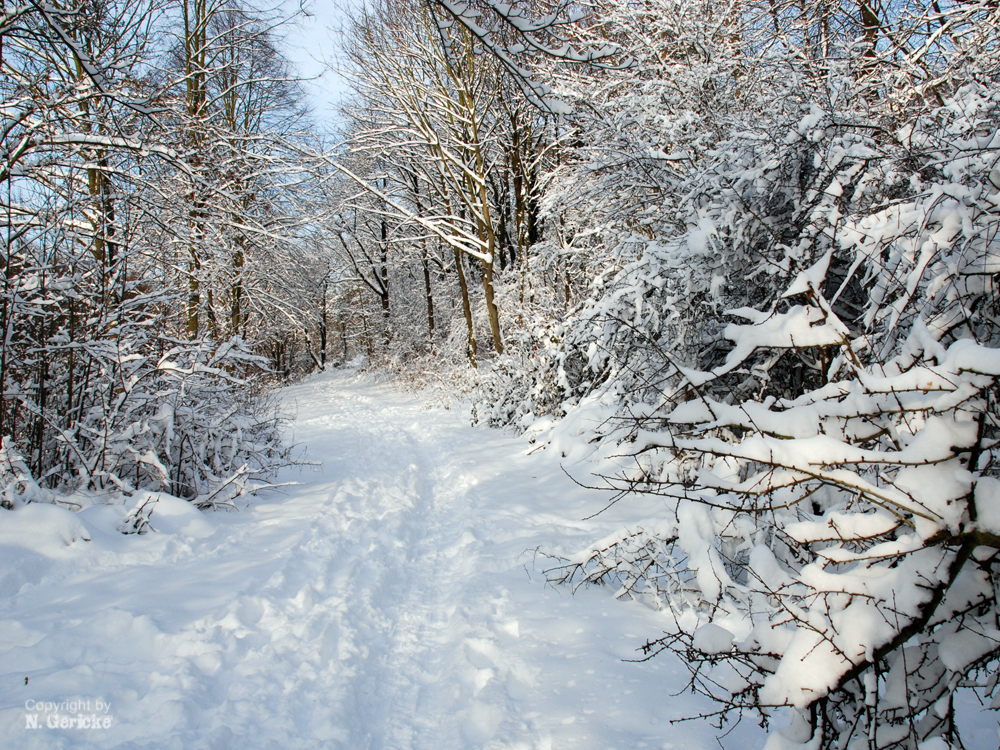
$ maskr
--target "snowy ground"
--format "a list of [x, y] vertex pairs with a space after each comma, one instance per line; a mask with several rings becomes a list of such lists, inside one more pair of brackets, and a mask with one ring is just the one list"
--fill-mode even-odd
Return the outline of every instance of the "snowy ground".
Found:
[[[97, 506], [75, 515], [53, 506], [29, 506], [7, 515], [0, 537], [0, 746], [22, 748], [345, 748], [427, 749], [718, 748], [715, 730], [705, 722], [669, 723], [707, 706], [681, 694], [687, 672], [668, 657], [633, 665], [634, 649], [663, 630], [663, 615], [639, 604], [613, 600], [606, 589], [571, 592], [547, 586], [533, 550], [575, 551], [621, 524], [620, 516], [585, 520], [602, 501], [564, 476], [556, 450], [529, 452], [525, 441], [468, 426], [463, 413], [425, 409], [420, 401], [347, 373], [323, 375], [285, 391], [286, 404], [296, 413], [294, 436], [323, 467], [283, 476], [305, 484], [258, 500], [239, 512], [202, 514], [181, 502], [165, 503], [151, 517], [158, 533], [127, 537], [112, 530], [123, 509]], [[44, 703], [76, 700], [75, 714], [111, 716], [110, 728], [48, 728]], [[726, 748], [755, 748], [764, 744], [759, 729], [744, 724], [725, 740]], [[34, 713], [38, 729], [24, 728]]]

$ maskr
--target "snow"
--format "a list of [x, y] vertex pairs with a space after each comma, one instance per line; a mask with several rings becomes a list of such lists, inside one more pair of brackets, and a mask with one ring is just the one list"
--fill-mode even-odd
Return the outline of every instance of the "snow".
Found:
[[59, 506], [32, 502], [16, 513], [5, 514], [4, 522], [0, 529], [0, 544], [5, 550], [11, 547], [21, 547], [52, 557], [58, 557], [65, 547], [71, 545], [78, 540], [90, 541], [89, 535], [75, 513]]
[[975, 487], [975, 499], [977, 514], [976, 524], [978, 528], [986, 532], [1000, 535], [1000, 480], [990, 477], [980, 477], [977, 481]]
[[[297, 414], [290, 429], [321, 467], [286, 472], [279, 480], [303, 482], [234, 512], [203, 513], [172, 497], [147, 495], [124, 505], [96, 505], [78, 513], [37, 502], [0, 513], [0, 674], [0, 734], [18, 748], [471, 748], [716, 748], [715, 731], [707, 722], [669, 723], [711, 709], [711, 704], [681, 693], [689, 674], [671, 655], [636, 664], [637, 648], [668, 628], [668, 615], [638, 602], [615, 600], [611, 588], [556, 589], [545, 583], [546, 553], [568, 556], [631, 520], [619, 506], [588, 520], [606, 498], [578, 486], [560, 470], [566, 458], [493, 431], [470, 427], [462, 409], [429, 410], [423, 402], [347, 372], [326, 373], [282, 392], [286, 405]], [[77, 702], [73, 728], [48, 728], [43, 707], [38, 729], [26, 730], [27, 704]], [[151, 533], [124, 535], [117, 530], [135, 505], [152, 502]], [[727, 747], [761, 748], [763, 733], [745, 723], [724, 741]], [[91, 729], [91, 716], [113, 718], [110, 728]]]
[[731, 652], [734, 639], [734, 635], [727, 630], [713, 623], [709, 623], [699, 628], [693, 635], [693, 647], [706, 654], [718, 654]]
[[976, 661], [986, 655], [995, 648], [995, 644], [1000, 636], [1000, 632], [994, 630], [981, 633], [966, 631], [960, 631], [946, 636], [942, 641], [939, 647], [940, 658], [947, 668], [954, 671], [963, 670]]

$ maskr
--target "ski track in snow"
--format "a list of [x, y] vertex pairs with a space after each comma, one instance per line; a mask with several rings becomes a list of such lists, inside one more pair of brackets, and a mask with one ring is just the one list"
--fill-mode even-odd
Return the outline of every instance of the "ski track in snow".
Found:
[[[669, 723], [710, 707], [683, 693], [688, 672], [670, 656], [635, 665], [636, 647], [663, 632], [664, 616], [641, 604], [612, 599], [609, 589], [570, 591], [546, 586], [534, 550], [575, 551], [620, 525], [620, 517], [581, 520], [600, 507], [600, 498], [572, 483], [549, 450], [526, 456], [526, 442], [469, 425], [459, 411], [425, 410], [418, 399], [339, 371], [284, 390], [285, 404], [295, 413], [294, 436], [323, 467], [283, 473], [303, 485], [257, 499], [240, 512], [202, 514], [184, 507], [151, 518], [159, 533], [125, 537], [112, 531], [113, 508], [98, 507], [78, 513], [93, 539], [31, 548], [0, 544], [0, 746], [15, 748], [268, 748], [420, 749], [717, 748], [716, 730], [705, 722]], [[50, 729], [26, 729], [26, 702], [76, 699], [110, 702], [111, 729]], [[764, 744], [759, 730], [744, 723], [725, 741], [728, 748], [756, 748]]]

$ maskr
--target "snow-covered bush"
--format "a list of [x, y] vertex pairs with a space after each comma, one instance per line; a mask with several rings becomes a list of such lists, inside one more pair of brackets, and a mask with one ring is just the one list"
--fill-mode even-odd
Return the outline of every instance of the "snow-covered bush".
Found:
[[[669, 497], [673, 513], [621, 531], [555, 568], [552, 576], [566, 582], [618, 582], [624, 595], [647, 594], [672, 612], [676, 629], [646, 646], [648, 653], [672, 648], [691, 665], [691, 688], [719, 701], [721, 718], [752, 709], [767, 721], [778, 707], [791, 707], [793, 726], [771, 737], [769, 748], [915, 748], [934, 737], [961, 748], [954, 698], [961, 687], [995, 697], [1000, 646], [997, 593], [1000, 576], [1000, 482], [996, 452], [1000, 435], [1000, 337], [997, 282], [1000, 211], [1000, 89], [970, 84], [879, 143], [834, 124], [839, 118], [815, 107], [784, 140], [793, 149], [801, 140], [814, 144], [815, 167], [826, 186], [773, 225], [788, 228], [788, 218], [804, 217], [758, 264], [764, 290], [787, 278], [783, 292], [728, 312], [735, 320], [720, 331], [729, 348], [704, 358], [665, 357], [657, 398], [634, 399], [617, 435], [633, 462], [608, 482], [621, 492]], [[728, 183], [711, 206], [746, 200], [754, 180], [733, 194]], [[742, 223], [735, 214], [712, 223], [732, 236]], [[789, 373], [790, 362], [808, 366], [803, 374]]]
[[[204, 508], [230, 503], [235, 497], [252, 491], [277, 468], [290, 460], [280, 433], [281, 417], [276, 404], [263, 393], [252, 372], [262, 368], [262, 359], [247, 352], [238, 339], [216, 348], [201, 342], [160, 340], [170, 348], [155, 357], [152, 352], [104, 352], [116, 357], [100, 368], [92, 383], [100, 397], [85, 406], [72, 431], [58, 430], [45, 442], [41, 466], [52, 466], [38, 480], [8, 435], [1, 454], [5, 504], [11, 506], [18, 500], [56, 502], [78, 491], [129, 495], [141, 490], [163, 492], [187, 499]], [[30, 414], [38, 405], [22, 397], [21, 408]]]
[[469, 394], [472, 405], [472, 420], [474, 424], [482, 424], [494, 427], [521, 427], [536, 417], [548, 414], [564, 416], [564, 402], [571, 397], [564, 380], [559, 377], [561, 356], [559, 336], [560, 330], [557, 325], [553, 330], [519, 331], [521, 336], [508, 338], [507, 349], [503, 355], [493, 360], [475, 383]]
[[[84, 424], [81, 433], [89, 439], [87, 454], [95, 457], [93, 468], [87, 467], [91, 483], [99, 478], [130, 492], [136, 489], [159, 490], [188, 499], [205, 508], [225, 503], [253, 488], [253, 480], [261, 480], [287, 461], [288, 451], [280, 435], [281, 418], [276, 406], [254, 381], [253, 369], [263, 371], [261, 358], [248, 353], [238, 339], [217, 347], [177, 341], [157, 360], [144, 362], [130, 378], [131, 388], [109, 420], [103, 411], [96, 411], [94, 424]], [[230, 373], [247, 373], [243, 378]]]
[[62, 501], [76, 491], [131, 493], [141, 488], [171, 492], [205, 505], [230, 498], [237, 487], [284, 460], [273, 407], [256, 392], [264, 360], [247, 354], [271, 354], [283, 375], [292, 369], [295, 344], [325, 323], [325, 299], [304, 276], [323, 264], [308, 255], [303, 241], [309, 210], [291, 198], [287, 185], [307, 183], [305, 162], [292, 151], [302, 113], [295, 86], [276, 43], [277, 14], [234, 3], [186, 8], [199, 18], [181, 29], [179, 16], [144, 2], [87, 3], [58, 11], [39, 5], [21, 6], [0, 25], [4, 72], [0, 79], [0, 166], [4, 281], [0, 297], [0, 433], [5, 442], [4, 491], [21, 499]]
[[[675, 190], [682, 196], [671, 210], [685, 217], [680, 232], [662, 224], [660, 232], [651, 239], [633, 231], [619, 232], [604, 269], [592, 283], [589, 301], [567, 326], [567, 349], [588, 363], [582, 378], [593, 384], [624, 380], [624, 391], [638, 401], [655, 399], [677, 371], [674, 364], [711, 369], [725, 358], [727, 346], [723, 331], [730, 321], [728, 309], [777, 305], [785, 287], [797, 273], [833, 250], [829, 284], [845, 279], [851, 260], [832, 240], [844, 216], [862, 214], [902, 178], [897, 173], [886, 174], [886, 152], [868, 131], [873, 120], [864, 109], [847, 109], [832, 115], [813, 105], [786, 97], [783, 105], [745, 126], [728, 123], [734, 132], [707, 151]], [[842, 289], [835, 300], [838, 309], [858, 304], [856, 282]]]
[[40, 487], [31, 474], [30, 470], [24, 458], [18, 451], [10, 437], [4, 437], [0, 443], [0, 492], [3, 496], [0, 500], [0, 507], [11, 510], [23, 503], [36, 502], [52, 502], [55, 498], [54, 494]]

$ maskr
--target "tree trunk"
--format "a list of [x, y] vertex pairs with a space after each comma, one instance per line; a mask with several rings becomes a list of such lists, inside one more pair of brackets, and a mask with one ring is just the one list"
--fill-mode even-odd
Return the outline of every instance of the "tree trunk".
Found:
[[238, 336], [242, 325], [244, 288], [243, 275], [245, 263], [245, 254], [243, 248], [243, 238], [236, 238], [236, 250], [233, 257], [233, 263], [234, 279], [231, 292], [230, 328], [231, 336]]
[[880, 20], [872, 4], [871, 0], [860, 0], [859, 5], [861, 20], [861, 24], [864, 31], [866, 46], [865, 56], [871, 58], [876, 56], [876, 48], [878, 35], [881, 27]]
[[[432, 350], [434, 343], [434, 331], [435, 327], [433, 301], [427, 246], [426, 239], [421, 242], [422, 256], [422, 264], [424, 279], [425, 293], [427, 305], [428, 327], [429, 340]], [[418, 216], [423, 216], [423, 207], [420, 199], [419, 182], [416, 173], [411, 175], [413, 187], [415, 203]]]
[[483, 261], [483, 283], [485, 295], [485, 300], [490, 323], [492, 337], [496, 354], [502, 354], [504, 350], [501, 337], [498, 312], [494, 299], [493, 278], [493, 263]]
[[198, 273], [199, 263], [193, 247], [191, 250], [191, 259], [189, 262], [189, 268], [187, 314], [187, 328], [188, 337], [193, 340], [198, 338], [199, 328], [200, 284], [198, 278]]
[[381, 282], [380, 286], [382, 291], [380, 296], [383, 313], [384, 335], [382, 341], [387, 350], [390, 342], [391, 320], [388, 269], [388, 229], [387, 222], [383, 219], [381, 223], [381, 238], [382, 238], [379, 273]]
[[322, 290], [321, 311], [320, 340], [320, 354], [321, 368], [325, 370], [327, 358], [327, 340], [328, 330], [327, 303], [328, 279], [323, 282]]
[[456, 249], [454, 252], [455, 262], [459, 280], [464, 313], [467, 325], [468, 335], [467, 353], [472, 367], [477, 368], [477, 344], [474, 330], [473, 321], [467, 283], [463, 266], [463, 261], [462, 254]]
[[429, 339], [432, 349], [434, 342], [434, 333], [435, 329], [434, 310], [428, 255], [425, 240], [422, 250], [422, 260], [425, 291], [427, 306], [428, 329]]

